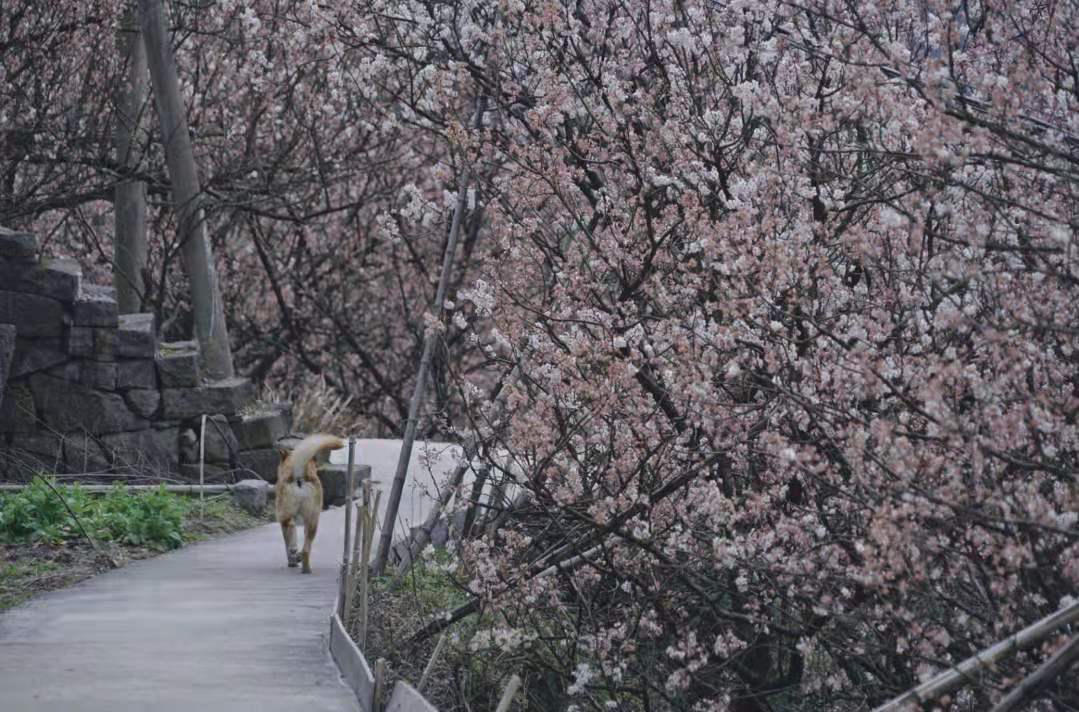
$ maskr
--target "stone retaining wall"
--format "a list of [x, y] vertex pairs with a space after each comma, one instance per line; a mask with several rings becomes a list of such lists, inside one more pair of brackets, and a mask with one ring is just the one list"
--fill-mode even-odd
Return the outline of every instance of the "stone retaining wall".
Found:
[[239, 378], [210, 382], [201, 377], [196, 342], [158, 343], [153, 314], [119, 315], [113, 288], [83, 283], [80, 267], [71, 259], [38, 259], [38, 243], [32, 235], [0, 228], [0, 480], [25, 480], [32, 472], [85, 473], [120, 471], [198, 481], [199, 432], [202, 415], [207, 414], [206, 451], [206, 482], [231, 482], [255, 476], [274, 481], [278, 460], [277, 441], [290, 433], [291, 413], [285, 405], [258, 413], [250, 412], [256, 395], [250, 381]]

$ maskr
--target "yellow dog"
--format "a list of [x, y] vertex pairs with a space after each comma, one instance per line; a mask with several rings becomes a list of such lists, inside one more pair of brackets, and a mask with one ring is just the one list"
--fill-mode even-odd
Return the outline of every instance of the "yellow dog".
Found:
[[[293, 568], [302, 561], [302, 573], [311, 573], [310, 558], [310, 549], [317, 532], [319, 516], [322, 510], [323, 494], [314, 458], [322, 450], [342, 448], [347, 444], [339, 437], [323, 434], [314, 434], [304, 438], [292, 451], [279, 450], [283, 460], [279, 466], [275, 491], [277, 519], [281, 527], [285, 542], [288, 566]], [[306, 531], [301, 555], [296, 542], [296, 519], [301, 520]]]

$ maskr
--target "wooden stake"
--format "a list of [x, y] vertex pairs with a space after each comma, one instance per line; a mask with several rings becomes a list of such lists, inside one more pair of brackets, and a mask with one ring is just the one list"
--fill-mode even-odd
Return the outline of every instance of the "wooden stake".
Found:
[[356, 521], [353, 531], [353, 543], [350, 561], [347, 572], [347, 577], [344, 621], [349, 623], [356, 593], [356, 581], [360, 548], [366, 531], [367, 523], [367, 512], [360, 503], [357, 513]]
[[338, 613], [342, 616], [342, 621], [347, 625], [348, 598], [351, 594], [348, 590], [349, 568], [349, 545], [352, 523], [353, 476], [354, 466], [354, 442], [351, 436], [348, 440], [348, 456], [346, 480], [346, 497], [345, 526], [343, 546], [343, 556], [340, 570], [339, 593], [338, 599], [340, 606]]
[[384, 707], [386, 668], [386, 660], [380, 657], [376, 662], [374, 674], [375, 682], [373, 712], [381, 712]]
[[205, 432], [207, 414], [203, 414], [201, 419], [199, 471], [200, 479], [199, 485], [200, 485], [199, 495], [200, 501], [200, 518], [205, 520], [204, 499], [204, 491], [200, 488], [204, 487]]
[[365, 529], [362, 550], [362, 559], [360, 573], [360, 619], [359, 642], [361, 650], [366, 650], [366, 637], [368, 626], [369, 584], [370, 572], [369, 568], [377, 519], [378, 506], [381, 498], [381, 491], [375, 492], [374, 499], [371, 503], [371, 484], [368, 480], [365, 484], [364, 497], [365, 519]]

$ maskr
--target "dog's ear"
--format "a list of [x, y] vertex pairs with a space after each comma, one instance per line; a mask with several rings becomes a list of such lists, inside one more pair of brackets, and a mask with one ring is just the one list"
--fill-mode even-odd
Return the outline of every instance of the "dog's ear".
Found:
[[290, 450], [283, 448], [277, 448], [277, 449], [282, 461], [286, 460], [290, 454]]

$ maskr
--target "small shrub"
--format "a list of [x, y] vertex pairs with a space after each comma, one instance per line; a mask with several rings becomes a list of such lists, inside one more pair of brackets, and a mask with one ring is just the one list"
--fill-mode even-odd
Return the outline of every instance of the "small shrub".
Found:
[[65, 529], [70, 523], [70, 516], [62, 503], [42, 480], [36, 479], [18, 493], [0, 496], [0, 539], [6, 542], [25, 541], [29, 540], [55, 542], [65, 539]]
[[[148, 492], [130, 493], [120, 484], [103, 497], [92, 497], [76, 485], [72, 487], [57, 487], [57, 491], [67, 503], [67, 508], [42, 479], [35, 479], [29, 486], [16, 493], [0, 497], [0, 541], [11, 543], [33, 541], [56, 543], [82, 536], [79, 523], [96, 539], [164, 549], [176, 548], [184, 544], [183, 529], [184, 503], [178, 496], [168, 493], [162, 488]], [[72, 517], [68, 507], [78, 518], [78, 524]]]

